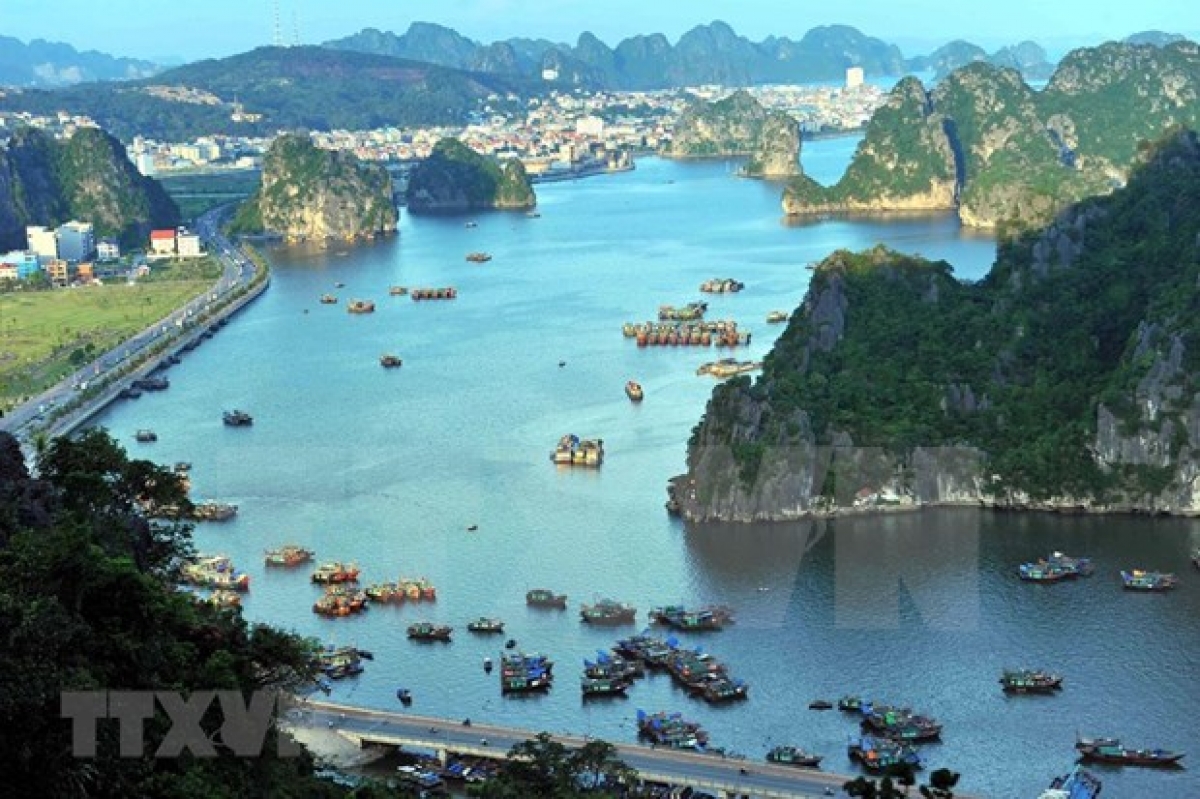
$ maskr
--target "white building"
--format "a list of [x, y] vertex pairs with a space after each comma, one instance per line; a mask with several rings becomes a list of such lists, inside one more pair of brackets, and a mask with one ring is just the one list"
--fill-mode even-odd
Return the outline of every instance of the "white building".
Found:
[[120, 251], [118, 243], [114, 239], [108, 238], [102, 238], [97, 244], [96, 248], [97, 252], [97, 259], [100, 261], [114, 261], [119, 259], [120, 255]]
[[95, 251], [95, 244], [93, 224], [73, 220], [59, 227], [57, 231], [58, 241], [58, 257], [66, 261], [77, 262], [91, 258]]
[[198, 257], [202, 255], [201, 244], [199, 235], [189, 231], [184, 228], [180, 228], [177, 233], [176, 238], [176, 253], [179, 258]]
[[42, 226], [27, 226], [26, 230], [27, 240], [27, 249], [44, 258], [51, 259], [58, 257], [58, 237], [56, 231]]
[[605, 123], [602, 118], [595, 116], [585, 116], [578, 120], [576, 127], [577, 132], [581, 134], [596, 137], [601, 137], [604, 133], [605, 127]]
[[847, 89], [853, 89], [861, 86], [864, 82], [864, 71], [862, 67], [855, 66], [847, 68], [846, 72], [845, 83]]

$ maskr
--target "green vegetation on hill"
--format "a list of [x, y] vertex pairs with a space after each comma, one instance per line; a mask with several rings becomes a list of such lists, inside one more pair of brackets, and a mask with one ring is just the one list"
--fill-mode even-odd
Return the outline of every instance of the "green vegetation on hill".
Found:
[[[1200, 277], [1200, 146], [1194, 133], [1182, 133], [1144, 151], [1127, 189], [1077, 205], [1047, 229], [1004, 241], [990, 276], [976, 285], [954, 280], [950, 267], [878, 248], [864, 253], [836, 252], [817, 267], [804, 305], [768, 357], [758, 383], [735, 379], [717, 388], [691, 443], [690, 464], [706, 446], [729, 445], [746, 487], [754, 483], [771, 447], [806, 445], [878, 447], [889, 457], [889, 479], [903, 480], [918, 447], [973, 448], [984, 454], [980, 499], [1023, 495], [1037, 501], [1063, 499], [1131, 507], [1193, 510], [1188, 478], [1200, 457], [1189, 445], [1200, 432], [1192, 404], [1200, 399], [1200, 304], [1195, 288]], [[813, 490], [843, 502], [864, 484], [840, 485], [829, 478]], [[693, 472], [703, 486], [717, 476]]]
[[[312, 644], [263, 624], [249, 625], [237, 611], [219, 610], [174, 587], [181, 561], [192, 552], [189, 527], [150, 521], [138, 512], [146, 500], [165, 505], [185, 501], [180, 481], [169, 469], [129, 457], [105, 432], [93, 430], [72, 439], [51, 440], [38, 459], [36, 479], [30, 475], [15, 438], [0, 432], [0, 764], [5, 791], [15, 796], [112, 798], [138, 796], [172, 799], [232, 799], [236, 797], [327, 798], [351, 796], [347, 790], [313, 777], [312, 758], [278, 756], [278, 728], [267, 729], [262, 756], [150, 758], [166, 738], [171, 721], [159, 707], [143, 725], [145, 757], [121, 757], [116, 721], [96, 723], [96, 757], [72, 756], [72, 724], [61, 716], [62, 692], [103, 690], [236, 691], [246, 696], [258, 689], [288, 690], [310, 677]], [[199, 724], [221, 754], [228, 744], [220, 733], [221, 715], [212, 712]]]
[[351, 153], [318, 148], [305, 134], [286, 134], [275, 138], [265, 156], [260, 188], [239, 209], [229, 228], [234, 233], [268, 232], [295, 239], [358, 238], [396, 231], [397, 217], [390, 176], [384, 167], [361, 161]]
[[[1200, 125], [1200, 46], [1184, 41], [1161, 48], [1114, 43], [1075, 51], [1061, 62], [1045, 92], [1033, 93], [1015, 71], [979, 61], [957, 69], [928, 95], [916, 79], [906, 79], [894, 88], [887, 104], [877, 112], [843, 180], [828, 189], [806, 180], [794, 181], [782, 200], [789, 215], [849, 210], [889, 211], [956, 207], [965, 225], [976, 227], [1027, 227], [1045, 224], [1070, 203], [1109, 191], [1125, 179], [1133, 165], [1139, 142], [1155, 139], [1176, 125]], [[928, 185], [936, 186], [936, 197], [929, 197]]]
[[[201, 61], [164, 72], [151, 79], [115, 84], [86, 84], [54, 91], [7, 92], [0, 100], [1, 110], [22, 110], [51, 115], [61, 110], [88, 115], [123, 139], [139, 135], [173, 142], [216, 133], [265, 136], [282, 129], [369, 129], [396, 126], [458, 124], [490, 94], [527, 93], [537, 90], [536, 84], [518, 78], [481, 74], [390, 57], [307, 46], [295, 47], [266, 47], [222, 59]], [[149, 86], [177, 86], [202, 90], [218, 98], [219, 104], [171, 101], [147, 93]], [[260, 120], [235, 122], [232, 118], [235, 101], [248, 113], [262, 115]]]
[[478, 153], [458, 140], [450, 137], [439, 140], [430, 154], [410, 174], [406, 195], [407, 206], [414, 212], [454, 212], [492, 208], [522, 209], [536, 205], [536, 197], [522, 164], [514, 159], [501, 166], [493, 159]]
[[74, 219], [92, 223], [97, 237], [114, 236], [127, 248], [143, 245], [151, 227], [172, 227], [179, 223], [179, 210], [157, 182], [140, 174], [129, 161], [120, 143], [104, 131], [93, 128], [80, 128], [67, 141], [59, 142], [40, 129], [22, 128], [16, 131], [8, 147], [0, 156], [0, 249], [24, 247], [26, 225], [54, 226]]

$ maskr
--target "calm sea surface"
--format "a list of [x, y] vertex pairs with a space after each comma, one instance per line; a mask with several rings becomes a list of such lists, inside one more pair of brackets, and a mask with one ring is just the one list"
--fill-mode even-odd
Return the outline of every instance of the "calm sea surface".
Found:
[[[639, 349], [620, 334], [621, 322], [649, 320], [660, 304], [690, 302], [704, 279], [732, 275], [748, 284], [738, 295], [708, 296], [711, 318], [734, 318], [754, 332], [751, 357], [762, 358], [781, 329], [763, 322], [770, 309], [794, 309], [808, 286], [805, 265], [838, 248], [865, 248], [877, 242], [951, 262], [961, 277], [979, 279], [991, 265], [992, 242], [964, 234], [951, 217], [884, 221], [828, 221], [789, 227], [780, 221], [780, 186], [736, 178], [726, 162], [679, 163], [644, 158], [631, 173], [538, 187], [540, 218], [483, 213], [471, 229], [460, 219], [403, 218], [399, 237], [359, 247], [277, 251], [271, 290], [171, 371], [171, 390], [114, 406], [99, 419], [135, 453], [165, 462], [191, 461], [196, 495], [239, 504], [237, 520], [196, 529], [199, 550], [228, 553], [253, 576], [245, 616], [376, 653], [365, 674], [335, 686], [333, 699], [394, 710], [398, 685], [413, 690], [413, 711], [633, 741], [636, 709], [681, 711], [708, 727], [714, 743], [760, 760], [770, 745], [790, 742], [823, 752], [829, 769], [852, 771], [843, 747], [855, 725], [840, 713], [807, 711], [808, 701], [853, 693], [915, 707], [944, 721], [944, 743], [925, 748], [931, 766], [961, 770], [966, 790], [994, 797], [1029, 797], [1071, 766], [1075, 733], [1118, 735], [1132, 744], [1185, 749], [1198, 759], [1195, 715], [1200, 707], [1200, 577], [1186, 562], [1200, 529], [1188, 520], [1082, 519], [948, 510], [823, 523], [688, 528], [664, 513], [665, 481], [684, 467], [685, 443], [714, 385], [694, 370], [719, 350]], [[576, 681], [581, 660], [635, 629], [592, 629], [578, 622], [578, 605], [606, 595], [646, 608], [662, 603], [727, 603], [738, 612], [734, 627], [685, 641], [704, 645], [753, 686], [748, 702], [718, 708], [687, 698], [664, 674], [643, 679], [624, 700], [581, 703]], [[313, 615], [309, 570], [264, 570], [262, 550], [288, 541], [311, 546], [322, 560], [358, 561], [367, 582], [427, 575], [439, 588], [436, 604], [374, 607], [362, 617], [328, 621]], [[559, 683], [548, 696], [509, 700], [480, 666], [501, 642], [468, 634], [464, 624], [478, 615], [500, 615], [523, 648], [548, 652], [558, 663]], [[1200, 797], [1195, 771], [1164, 772], [1104, 770], [1105, 797]], [[1093, 556], [1099, 567], [1092, 579], [1054, 587], [1020, 584], [1015, 565], [1056, 549]], [[996, 684], [1000, 669], [1027, 665], [1062, 671], [1067, 686], [1060, 696], [1007, 699]], [[565, 432], [604, 439], [608, 458], [599, 471], [557, 470], [547, 458], [556, 440]], [[1168, 595], [1124, 595], [1115, 572], [1125, 566], [1181, 571], [1182, 587]], [[805, 168], [819, 180], [832, 181], [850, 158], [855, 138], [805, 143]], [[456, 627], [453, 644], [429, 646], [406, 641], [405, 625], [424, 618]], [[389, 285], [458, 287], [456, 302], [417, 302], [386, 294]], [[570, 594], [568, 612], [533, 611], [523, 595], [535, 586]], [[237, 406], [255, 415], [251, 429], [224, 428], [220, 411]], [[627, 379], [641, 380], [647, 399], [635, 407], [622, 392]], [[346, 301], [373, 298], [375, 315], [349, 316]], [[381, 370], [377, 358], [386, 351], [402, 355], [402, 369]], [[158, 444], [136, 445], [132, 434], [144, 426], [157, 430]], [[484, 266], [463, 261], [475, 249], [495, 256]], [[317, 304], [327, 290], [341, 296], [337, 307]]]

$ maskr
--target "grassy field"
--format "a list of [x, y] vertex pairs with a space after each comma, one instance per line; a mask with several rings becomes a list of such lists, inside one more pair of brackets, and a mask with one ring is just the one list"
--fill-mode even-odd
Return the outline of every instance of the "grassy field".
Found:
[[200, 267], [198, 274], [181, 267], [176, 272], [176, 279], [157, 279], [132, 285], [120, 284], [39, 291], [0, 293], [0, 408], [9, 407], [24, 398], [38, 393], [128, 337], [142, 330], [211, 287], [216, 278], [207, 276], [213, 267]]
[[245, 199], [258, 188], [260, 181], [259, 170], [240, 170], [231, 172], [195, 173], [162, 176], [157, 179], [180, 208], [184, 220], [191, 220], [213, 207], [231, 201]]

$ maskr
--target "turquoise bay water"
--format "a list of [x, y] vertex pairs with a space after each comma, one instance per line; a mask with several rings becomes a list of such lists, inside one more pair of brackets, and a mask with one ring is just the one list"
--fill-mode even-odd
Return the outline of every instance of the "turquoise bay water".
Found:
[[[197, 549], [230, 554], [252, 577], [245, 616], [375, 652], [364, 676], [337, 684], [333, 699], [395, 710], [397, 685], [413, 690], [415, 712], [633, 740], [636, 709], [681, 711], [706, 725], [715, 743], [760, 760], [770, 745], [789, 742], [821, 751], [829, 769], [851, 771], [843, 749], [854, 724], [839, 714], [809, 712], [810, 699], [855, 693], [912, 706], [945, 722], [944, 743], [925, 748], [931, 765], [964, 772], [964, 790], [995, 797], [1030, 796], [1071, 765], [1075, 733], [1120, 735], [1132, 744], [1194, 749], [1200, 579], [1188, 570], [1174, 595], [1128, 596], [1120, 591], [1114, 571], [1131, 566], [1186, 571], [1186, 552], [1200, 540], [1192, 521], [1060, 518], [952, 510], [814, 524], [686, 527], [663, 512], [666, 479], [683, 470], [686, 440], [714, 385], [694, 372], [699, 363], [727, 354], [714, 349], [638, 349], [620, 334], [621, 322], [651, 319], [659, 305], [694, 301], [705, 278], [731, 276], [748, 284], [741, 294], [708, 296], [711, 318], [735, 318], [755, 335], [747, 356], [761, 359], [782, 328], [764, 323], [770, 309], [794, 310], [808, 286], [805, 265], [840, 247], [863, 248], [877, 243], [950, 261], [962, 278], [979, 279], [992, 263], [992, 242], [963, 233], [951, 217], [782, 224], [779, 185], [737, 179], [726, 162], [682, 163], [643, 159], [635, 172], [538, 187], [540, 218], [486, 213], [475, 220], [402, 217], [400, 236], [360, 247], [275, 250], [272, 288], [171, 372], [171, 390], [114, 406], [99, 419], [135, 453], [164, 462], [191, 461], [196, 495], [239, 504], [237, 520], [197, 528]], [[605, 595], [647, 608], [671, 602], [730, 604], [738, 622], [723, 632], [685, 639], [710, 650], [753, 686], [747, 703], [715, 708], [688, 698], [662, 674], [635, 684], [626, 700], [581, 704], [576, 681], [581, 660], [638, 628], [592, 629], [578, 622], [578, 605]], [[286, 541], [311, 546], [322, 560], [358, 561], [368, 582], [427, 575], [439, 588], [436, 604], [375, 607], [361, 617], [328, 621], [313, 615], [309, 570], [264, 570], [261, 552]], [[504, 698], [480, 664], [497, 656], [501, 641], [469, 635], [465, 623], [478, 615], [500, 615], [523, 648], [547, 652], [559, 663], [552, 694], [524, 700]], [[1099, 573], [1086, 582], [1048, 587], [1019, 584], [1014, 566], [1055, 549], [1094, 557]], [[1196, 797], [1200, 784], [1191, 773], [1104, 772], [1106, 797]], [[1027, 665], [1063, 671], [1068, 688], [1058, 697], [1005, 699], [996, 683], [1001, 668]], [[599, 471], [556, 470], [547, 455], [566, 432], [604, 439], [608, 457]], [[805, 169], [824, 182], [835, 180], [857, 142], [852, 138], [805, 143]], [[423, 618], [455, 626], [453, 644], [424, 646], [405, 640], [405, 626]], [[458, 287], [457, 301], [420, 303], [386, 294], [389, 285]], [[538, 586], [569, 594], [567, 612], [535, 612], [524, 605], [524, 592]], [[222, 427], [221, 410], [236, 406], [255, 414], [253, 429]], [[347, 315], [344, 304], [355, 297], [376, 301], [375, 315]], [[622, 392], [628, 378], [642, 382], [647, 399], [633, 406]], [[157, 444], [136, 445], [132, 434], [144, 426], [157, 430]], [[380, 369], [383, 352], [402, 355], [402, 369]], [[484, 266], [463, 260], [476, 249], [494, 255]], [[324, 291], [340, 295], [337, 307], [317, 304]]]

